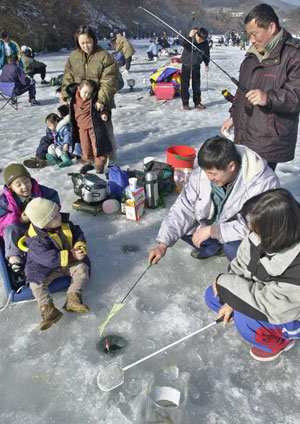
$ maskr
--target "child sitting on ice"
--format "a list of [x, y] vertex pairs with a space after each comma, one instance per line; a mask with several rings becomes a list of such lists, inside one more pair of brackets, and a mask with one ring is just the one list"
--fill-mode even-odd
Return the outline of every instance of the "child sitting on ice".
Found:
[[53, 301], [49, 294], [48, 286], [54, 279], [64, 276], [71, 276], [71, 282], [67, 292], [67, 298], [64, 307], [65, 311], [72, 311], [81, 314], [86, 313], [90, 310], [86, 305], [82, 304], [82, 290], [89, 276], [90, 263], [87, 254], [87, 247], [83, 233], [79, 226], [73, 224], [69, 219], [69, 214], [61, 214], [56, 203], [42, 198], [36, 198], [29, 203], [24, 212], [31, 222], [31, 224], [26, 234], [26, 242], [29, 248], [27, 254], [27, 259], [25, 269], [26, 279], [38, 303], [43, 320], [40, 324], [40, 329], [44, 330], [50, 327], [62, 317], [62, 312], [55, 308]]
[[38, 197], [44, 198], [53, 201], [58, 205], [60, 204], [59, 196], [56, 190], [38, 184], [30, 175], [26, 168], [20, 164], [11, 164], [4, 169], [4, 183], [3, 192], [0, 198], [0, 236], [4, 238], [5, 252], [5, 256], [16, 280], [23, 276], [24, 261], [23, 260], [23, 253], [18, 247], [18, 241], [25, 233], [29, 227], [29, 220], [24, 214], [25, 207], [33, 198]]
[[91, 80], [83, 79], [80, 84], [70, 84], [67, 88], [68, 95], [71, 97], [70, 108], [70, 120], [72, 139], [72, 145], [79, 140], [83, 154], [81, 154], [83, 166], [80, 171], [83, 174], [90, 170], [94, 169], [92, 162], [95, 161], [96, 167], [96, 173], [103, 173], [108, 155], [113, 149], [104, 121], [110, 120], [110, 111], [105, 109], [99, 112], [96, 108], [97, 96], [97, 88], [95, 83]]
[[[57, 108], [57, 112], [56, 112], [60, 119], [62, 119], [64, 118], [69, 120], [69, 106], [65, 105], [67, 104], [63, 104]], [[78, 142], [74, 144], [74, 149], [71, 156], [72, 156], [72, 158], [80, 159], [82, 154], [81, 149], [80, 142]]]
[[[32, 168], [42, 168], [47, 166], [46, 156], [48, 152], [48, 148], [54, 143], [57, 135], [57, 129], [61, 129], [60, 126], [64, 127], [66, 123], [68, 124], [69, 111], [69, 107], [66, 105], [62, 105], [57, 108], [58, 124], [60, 121], [60, 125], [57, 125], [56, 130], [53, 131], [51, 121], [50, 124], [50, 128], [47, 124], [48, 119], [50, 115], [46, 117], [45, 122], [47, 126], [46, 129], [46, 135], [41, 138], [39, 145], [36, 151], [36, 156], [29, 159], [25, 159], [23, 163], [25, 167]], [[79, 158], [81, 154], [80, 145], [76, 144], [76, 152], [73, 153]], [[51, 156], [51, 163], [53, 163], [53, 160]], [[65, 129], [63, 128], [60, 130], [62, 131]], [[56, 114], [51, 114], [52, 115]]]
[[71, 166], [72, 162], [68, 152], [71, 150], [71, 140], [69, 120], [69, 115], [64, 116], [61, 120], [57, 114], [51, 112], [46, 118], [46, 123], [48, 128], [52, 131], [55, 136], [54, 143], [49, 145], [48, 149], [48, 153], [46, 154], [46, 158], [49, 164], [56, 165], [57, 163], [59, 167]]

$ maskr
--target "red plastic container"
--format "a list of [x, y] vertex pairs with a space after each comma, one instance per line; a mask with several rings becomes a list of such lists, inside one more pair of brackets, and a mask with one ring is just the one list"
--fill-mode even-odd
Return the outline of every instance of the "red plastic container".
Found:
[[155, 86], [155, 94], [157, 99], [165, 100], [169, 100], [174, 98], [176, 89], [173, 83], [156, 83]]
[[171, 58], [171, 62], [174, 63], [182, 63], [182, 59], [181, 58], [173, 57], [175, 58]]
[[196, 150], [189, 146], [180, 145], [176, 146], [171, 146], [166, 149], [167, 157], [167, 163], [173, 167], [176, 168], [189, 168], [193, 169], [194, 165], [194, 160], [196, 156]]

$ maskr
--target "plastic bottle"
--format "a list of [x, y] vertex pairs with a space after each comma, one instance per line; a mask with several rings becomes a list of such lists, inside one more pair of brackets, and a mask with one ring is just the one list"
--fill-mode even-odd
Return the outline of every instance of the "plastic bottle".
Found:
[[153, 171], [147, 171], [145, 175], [145, 182], [147, 201], [147, 206], [150, 208], [155, 208], [159, 206], [159, 196], [158, 189], [157, 174]]
[[125, 211], [125, 205], [127, 201], [127, 197], [126, 196], [125, 191], [123, 191], [121, 199], [121, 213], [123, 214], [127, 213]]

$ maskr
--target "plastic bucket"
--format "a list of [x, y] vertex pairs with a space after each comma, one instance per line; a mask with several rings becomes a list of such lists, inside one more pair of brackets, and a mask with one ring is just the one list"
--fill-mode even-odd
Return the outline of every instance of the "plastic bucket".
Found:
[[167, 157], [167, 163], [173, 167], [180, 168], [189, 168], [193, 169], [194, 165], [194, 160], [196, 156], [196, 150], [193, 148], [189, 146], [177, 145], [179, 146], [171, 146], [166, 149]]

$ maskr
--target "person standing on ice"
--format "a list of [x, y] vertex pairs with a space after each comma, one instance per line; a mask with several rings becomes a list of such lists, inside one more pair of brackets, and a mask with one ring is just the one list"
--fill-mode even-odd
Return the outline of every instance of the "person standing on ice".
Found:
[[126, 73], [128, 74], [129, 71], [131, 66], [132, 56], [134, 55], [135, 51], [131, 44], [126, 37], [122, 36], [121, 33], [116, 33], [116, 46], [115, 48], [116, 52], [122, 51], [123, 54], [125, 58], [125, 71], [123, 71], [123, 74]]
[[[71, 53], [66, 65], [63, 79], [61, 95], [64, 101], [70, 101], [70, 97], [66, 90], [67, 86], [73, 83], [81, 84], [82, 79], [88, 79], [94, 81], [97, 85], [98, 92], [96, 99], [95, 107], [98, 111], [100, 116], [104, 109], [110, 110], [115, 107], [114, 98], [118, 88], [118, 84], [119, 72], [118, 67], [113, 57], [108, 52], [97, 45], [97, 38], [95, 32], [90, 26], [82, 25], [76, 30], [75, 38], [76, 50]], [[113, 149], [108, 158], [108, 166], [114, 166], [116, 162], [116, 145], [113, 131], [112, 118], [105, 122], [106, 129]]]
[[195, 28], [190, 31], [188, 39], [196, 48], [192, 47], [191, 44], [184, 40], [182, 40], [183, 51], [181, 59], [182, 59], [181, 82], [181, 95], [183, 107], [184, 110], [190, 110], [189, 101], [189, 93], [190, 77], [192, 80], [193, 100], [195, 107], [195, 109], [202, 110], [206, 108], [201, 102], [200, 75], [200, 68], [202, 61], [204, 61], [207, 73], [209, 71], [210, 53], [209, 45], [207, 40], [208, 36], [208, 32], [206, 28]]
[[218, 313], [218, 318], [224, 317], [223, 324], [233, 320], [238, 331], [245, 340], [252, 344], [250, 354], [254, 359], [264, 362], [274, 360], [281, 354], [294, 346], [293, 338], [300, 338], [300, 279], [300, 205], [286, 189], [273, 189], [254, 197], [245, 203], [241, 213], [248, 224], [251, 232], [242, 242], [238, 250], [236, 258], [232, 261], [230, 273], [220, 274], [206, 292], [205, 299], [208, 306]]
[[198, 166], [192, 173], [188, 182], [162, 222], [157, 238], [159, 245], [149, 252], [149, 263], [157, 263], [166, 253], [167, 249], [181, 239], [193, 247], [191, 254], [195, 259], [205, 259], [214, 255], [219, 255], [223, 249], [229, 261], [233, 259], [240, 244], [249, 231], [246, 223], [239, 213], [243, 206], [248, 199], [269, 189], [279, 187], [279, 181], [276, 175], [267, 165], [265, 161], [254, 152], [243, 146], [236, 147], [230, 140], [220, 136], [215, 136], [205, 141], [198, 152]]
[[259, 4], [249, 12], [245, 19], [246, 29], [252, 45], [247, 52], [245, 58], [240, 67], [239, 80], [242, 85], [248, 89], [247, 93], [240, 89], [236, 91], [235, 101], [230, 110], [230, 118], [223, 123], [221, 131], [225, 135], [234, 125], [234, 143], [245, 145], [255, 151], [268, 162], [269, 166], [274, 170], [279, 162], [286, 162], [293, 159], [296, 145], [300, 107], [300, 40], [294, 39], [285, 29], [280, 27], [279, 20], [272, 7], [267, 4]]

